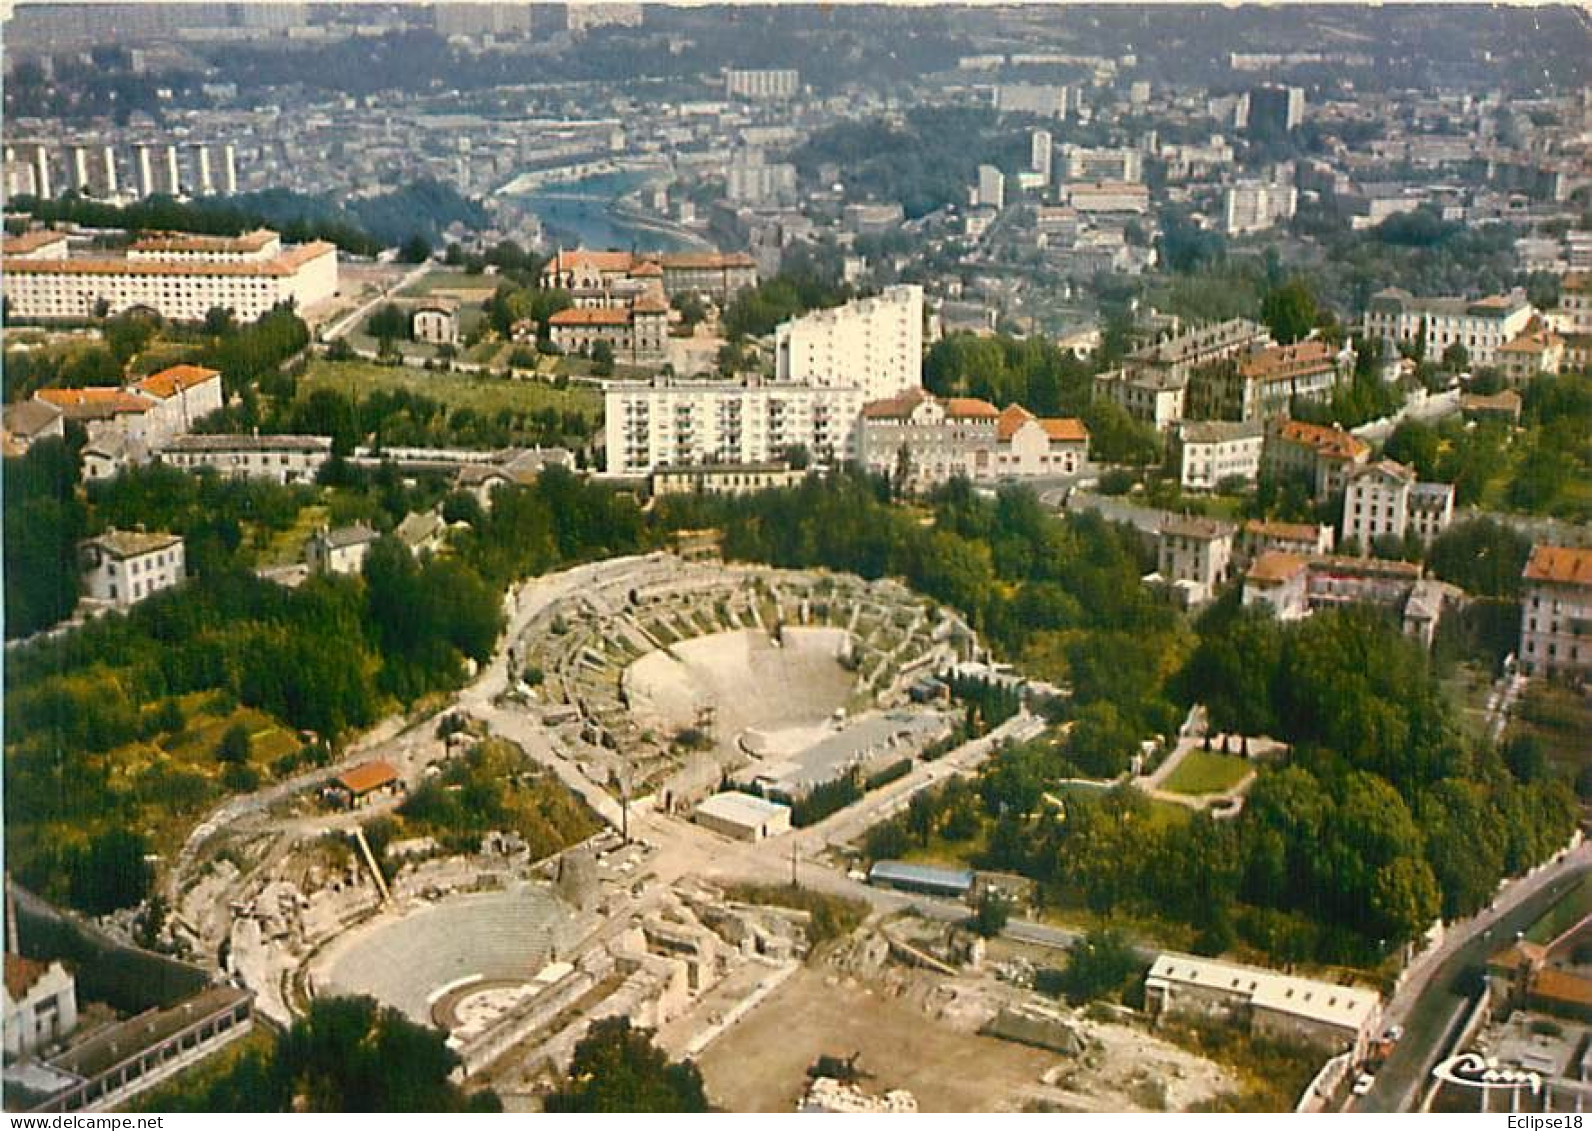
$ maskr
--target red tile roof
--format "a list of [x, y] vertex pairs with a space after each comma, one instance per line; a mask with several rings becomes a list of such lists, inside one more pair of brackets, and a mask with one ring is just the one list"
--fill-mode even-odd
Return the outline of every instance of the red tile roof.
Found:
[[1283, 583], [1299, 575], [1309, 565], [1305, 558], [1294, 554], [1272, 550], [1261, 554], [1250, 568], [1247, 576], [1248, 580], [1267, 585]]
[[1083, 422], [1076, 418], [1041, 418], [1039, 422], [1051, 440], [1059, 442], [1087, 442], [1090, 434]]
[[877, 400], [864, 405], [863, 416], [869, 419], [903, 419], [910, 415], [916, 408], [931, 399], [930, 395], [919, 389], [913, 389], [893, 397]]
[[951, 397], [943, 401], [947, 417], [961, 419], [975, 418], [982, 419], [996, 419], [999, 415], [999, 410], [992, 404], [982, 399], [962, 397]]
[[1592, 584], [1592, 548], [1561, 547], [1543, 544], [1534, 546], [1523, 574], [1524, 580], [1580, 585]]
[[25, 255], [67, 238], [64, 232], [46, 229], [38, 229], [15, 236], [6, 238], [0, 248], [7, 255]]
[[631, 253], [624, 251], [602, 251], [582, 249], [560, 251], [543, 267], [543, 275], [587, 266], [602, 272], [628, 272], [631, 268], [633, 260]]
[[7, 951], [4, 956], [4, 982], [6, 990], [13, 1001], [21, 1000], [38, 980], [48, 971], [48, 965]]
[[196, 277], [223, 276], [257, 276], [278, 277], [292, 275], [307, 262], [327, 254], [335, 254], [335, 245], [324, 240], [295, 246], [272, 259], [210, 262], [172, 261], [99, 256], [74, 259], [42, 259], [8, 258], [4, 265], [6, 271], [21, 274], [130, 275], [162, 275]]
[[618, 308], [568, 308], [552, 315], [549, 320], [551, 326], [623, 326], [629, 324], [631, 316], [629, 310]]
[[1036, 419], [1034, 415], [1020, 405], [1012, 404], [1002, 411], [998, 420], [997, 437], [1001, 442], [1009, 441], [1021, 427], [1029, 421]]
[[199, 366], [183, 364], [171, 367], [151, 375], [141, 380], [136, 387], [143, 394], [161, 399], [165, 399], [220, 376], [220, 371]]
[[83, 388], [50, 388], [38, 390], [34, 396], [57, 407], [70, 418], [82, 418], [88, 416], [104, 416], [125, 413], [132, 414], [150, 411], [156, 406], [149, 398], [114, 387], [87, 387]]
[[1292, 420], [1287, 420], [1281, 425], [1278, 433], [1282, 438], [1313, 448], [1320, 455], [1341, 459], [1358, 459], [1369, 454], [1370, 448], [1366, 443], [1342, 429]]
[[339, 775], [336, 782], [355, 795], [362, 795], [398, 781], [400, 777], [394, 765], [382, 760], [374, 760], [362, 763]]

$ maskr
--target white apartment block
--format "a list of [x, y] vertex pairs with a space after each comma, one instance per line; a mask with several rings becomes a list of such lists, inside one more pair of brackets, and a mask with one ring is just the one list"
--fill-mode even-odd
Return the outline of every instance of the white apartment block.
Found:
[[1181, 487], [1192, 490], [1214, 490], [1226, 480], [1239, 480], [1252, 485], [1258, 476], [1265, 436], [1263, 423], [1257, 420], [1239, 422], [1217, 421], [1183, 422], [1179, 428], [1177, 446]]
[[1053, 137], [1049, 130], [1033, 130], [1030, 136], [1030, 170], [1040, 175], [1047, 185], [1052, 178], [1053, 153]]
[[162, 590], [178, 585], [185, 577], [184, 540], [178, 535], [137, 531], [119, 531], [113, 528], [100, 536], [86, 540], [80, 545], [84, 568], [84, 593], [88, 600], [125, 610]]
[[1293, 218], [1297, 209], [1297, 191], [1294, 186], [1251, 182], [1241, 182], [1226, 189], [1224, 207], [1224, 229], [1228, 235], [1240, 235], [1267, 230]]
[[1142, 151], [1132, 147], [1096, 148], [1068, 145], [1063, 148], [1065, 167], [1065, 180], [1072, 181], [1138, 183], [1143, 180]]
[[1003, 208], [1005, 201], [1005, 176], [997, 167], [985, 164], [978, 167], [977, 197], [976, 204], [982, 207]]
[[1525, 673], [1583, 680], [1592, 668], [1592, 549], [1539, 545], [1534, 547], [1523, 574], [1520, 659]]
[[1162, 582], [1170, 586], [1185, 606], [1197, 605], [1211, 599], [1217, 587], [1228, 580], [1231, 571], [1235, 528], [1232, 524], [1212, 519], [1179, 517], [1166, 522], [1160, 530], [1158, 549], [1158, 573]]
[[799, 71], [795, 69], [725, 69], [725, 85], [726, 97], [758, 101], [769, 100], [787, 100], [795, 97], [800, 89]]
[[1536, 314], [1521, 290], [1474, 300], [1453, 297], [1417, 298], [1397, 288], [1388, 288], [1372, 296], [1363, 319], [1363, 332], [1368, 339], [1423, 343], [1426, 358], [1439, 361], [1449, 347], [1456, 344], [1464, 346], [1472, 366], [1494, 366], [1499, 350], [1522, 333]]
[[1092, 214], [1144, 214], [1149, 210], [1150, 197], [1148, 188], [1141, 184], [1118, 181], [1078, 182], [1062, 188], [1063, 201], [1081, 213]]
[[1069, 88], [1063, 86], [1032, 84], [1003, 84], [995, 88], [995, 107], [1004, 113], [1027, 113], [1042, 117], [1063, 118], [1067, 116], [1071, 100]]
[[660, 378], [649, 383], [612, 382], [605, 389], [605, 439], [608, 474], [619, 476], [644, 476], [661, 467], [715, 463], [762, 464], [781, 457], [789, 447], [800, 446], [817, 462], [831, 463], [852, 458], [856, 453], [858, 424], [866, 397], [860, 386], [738, 382], [682, 381]]
[[780, 325], [776, 330], [776, 372], [778, 381], [827, 388], [856, 388], [865, 401], [883, 399], [921, 385], [923, 342], [923, 290], [914, 284], [888, 287], [881, 294], [849, 302], [841, 307], [815, 311]]
[[158, 450], [157, 458], [168, 465], [190, 471], [206, 468], [212, 469], [227, 477], [265, 479], [281, 484], [313, 482], [323, 465], [330, 459], [332, 442], [329, 437], [294, 435], [199, 434], [177, 437]]
[[83, 320], [143, 307], [175, 321], [200, 321], [213, 308], [229, 309], [238, 320], [253, 321], [279, 304], [292, 303], [302, 309], [335, 295], [338, 284], [336, 247], [324, 240], [282, 249], [273, 233], [253, 233], [237, 239], [195, 236], [146, 241], [131, 247], [126, 255], [58, 256], [12, 255], [8, 247], [0, 266], [7, 278], [6, 295], [13, 318], [50, 321]]
[[1357, 540], [1362, 555], [1371, 553], [1372, 541], [1377, 538], [1414, 536], [1426, 543], [1437, 537], [1452, 522], [1454, 493], [1452, 484], [1417, 482], [1413, 470], [1390, 460], [1382, 460], [1350, 471], [1346, 482], [1342, 526], [1344, 538]]

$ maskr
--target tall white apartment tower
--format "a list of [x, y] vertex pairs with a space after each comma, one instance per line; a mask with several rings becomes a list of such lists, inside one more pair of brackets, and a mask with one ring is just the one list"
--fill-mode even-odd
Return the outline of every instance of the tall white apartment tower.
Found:
[[1004, 205], [1005, 179], [1004, 175], [997, 167], [990, 165], [980, 165], [978, 169], [978, 188], [977, 192], [979, 205], [1000, 208]]
[[816, 311], [780, 325], [776, 330], [776, 380], [821, 388], [858, 388], [865, 402], [885, 398], [922, 385], [923, 291], [919, 285], [899, 285], [886, 288], [881, 294], [848, 303], [840, 307]]
[[114, 147], [106, 144], [101, 151], [106, 196], [113, 197], [117, 195], [119, 186]]
[[166, 148], [165, 161], [166, 188], [169, 193], [174, 196], [180, 195], [182, 190], [180, 174], [178, 149], [176, 145], [168, 145]]
[[1046, 130], [1034, 130], [1031, 135], [1030, 169], [1042, 175], [1047, 185], [1051, 180], [1053, 140], [1050, 132]]
[[35, 147], [34, 155], [35, 185], [37, 196], [41, 199], [53, 199], [53, 193], [51, 187], [48, 148], [41, 144]]
[[236, 162], [236, 150], [234, 144], [228, 143], [223, 146], [222, 153], [222, 182], [224, 194], [234, 195], [238, 192]]
[[88, 194], [91, 190], [89, 171], [89, 160], [87, 147], [82, 145], [72, 146], [72, 185], [79, 193]]
[[213, 194], [214, 190], [209, 147], [201, 143], [196, 149], [198, 176], [198, 191], [200, 195], [208, 196]]
[[156, 190], [150, 146], [146, 144], [141, 144], [136, 147], [137, 170], [138, 180], [137, 187], [140, 198], [147, 198], [155, 194]]

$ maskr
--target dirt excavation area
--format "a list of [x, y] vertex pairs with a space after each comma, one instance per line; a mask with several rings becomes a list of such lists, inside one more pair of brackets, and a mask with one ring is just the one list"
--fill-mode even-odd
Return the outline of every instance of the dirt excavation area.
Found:
[[743, 1112], [794, 1112], [807, 1083], [806, 1071], [822, 1055], [856, 1059], [862, 1090], [875, 1095], [902, 1088], [916, 1096], [920, 1110], [941, 1112], [1181, 1110], [1238, 1087], [1226, 1069], [1128, 1025], [1072, 1018], [1082, 1046], [1071, 1055], [980, 1033], [992, 1016], [1014, 1000], [1014, 989], [980, 977], [951, 978], [919, 970], [890, 969], [884, 978], [865, 978], [827, 964], [805, 967], [707, 1048], [698, 1059], [712, 1101], [722, 1109]]

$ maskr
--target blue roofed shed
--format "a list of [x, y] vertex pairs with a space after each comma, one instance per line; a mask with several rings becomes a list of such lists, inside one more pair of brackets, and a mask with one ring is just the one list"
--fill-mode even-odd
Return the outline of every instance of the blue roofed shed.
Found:
[[869, 872], [869, 884], [938, 897], [965, 899], [974, 887], [974, 874], [971, 870], [941, 868], [892, 860], [875, 862]]

